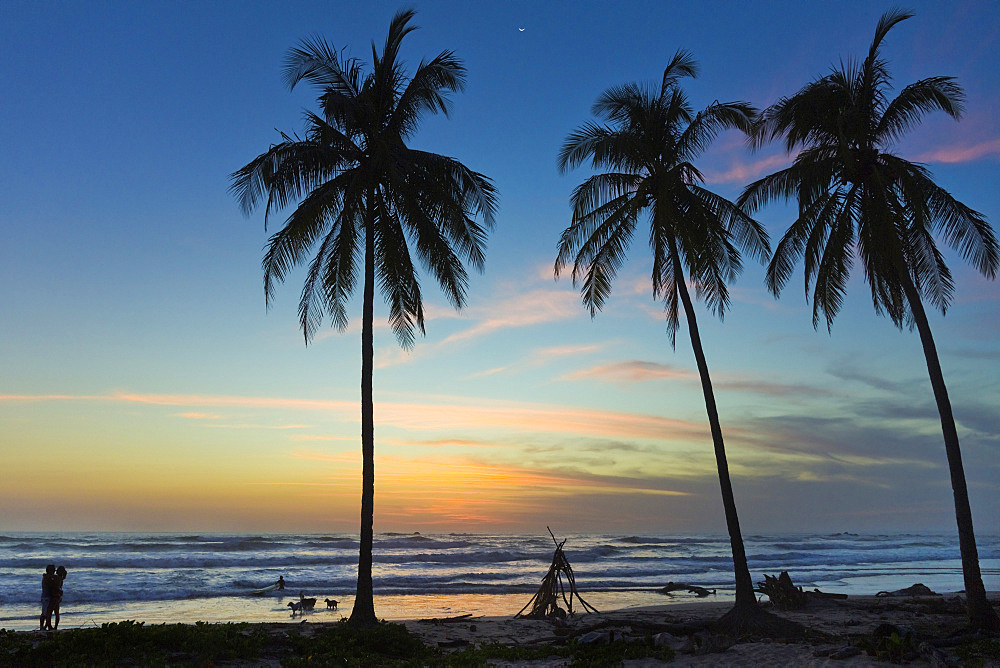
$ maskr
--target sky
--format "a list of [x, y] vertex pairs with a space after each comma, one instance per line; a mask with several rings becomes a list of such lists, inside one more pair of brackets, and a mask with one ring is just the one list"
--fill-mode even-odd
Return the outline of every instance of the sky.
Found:
[[[0, 407], [0, 530], [357, 532], [360, 494], [360, 299], [354, 301], [345, 333], [326, 326], [306, 347], [295, 316], [303, 272], [292, 273], [265, 309], [261, 263], [266, 236], [262, 212], [245, 217], [228, 191], [229, 176], [287, 133], [300, 132], [315, 92], [284, 87], [280, 71], [287, 50], [314, 34], [366, 61], [401, 4], [386, 2], [166, 2], [3, 0], [0, 4]], [[451, 48], [468, 68], [467, 89], [454, 96], [451, 117], [427, 116], [411, 145], [455, 157], [493, 179], [502, 199], [483, 274], [472, 274], [467, 307], [457, 313], [425, 276], [427, 332], [409, 352], [398, 347], [379, 302], [375, 327], [376, 531], [493, 532], [722, 533], [725, 527], [705, 406], [685, 328], [669, 346], [662, 306], [652, 298], [650, 249], [639, 231], [604, 310], [592, 319], [568, 276], [552, 277], [558, 234], [570, 223], [569, 193], [589, 172], [559, 173], [555, 157], [567, 134], [592, 118], [591, 105], [605, 88], [630, 81], [655, 82], [678, 47], [692, 51], [702, 71], [683, 85], [696, 107], [737, 99], [765, 107], [852, 57], [863, 58], [886, 2], [627, 2], [416, 2], [418, 31], [406, 37], [401, 56], [410, 66]], [[717, 396], [743, 532], [954, 530], [954, 511], [939, 422], [918, 337], [875, 314], [862, 271], [855, 265], [845, 305], [830, 331], [813, 329], [800, 267], [778, 301], [763, 286], [763, 269], [748, 261], [723, 322], [698, 304], [698, 321]], [[931, 114], [893, 150], [930, 168], [938, 183], [997, 225], [1000, 220], [1000, 74], [1000, 13], [988, 1], [905, 3], [916, 15], [892, 29], [882, 49], [899, 86], [930, 76], [955, 75], [967, 93], [967, 110], [961, 122]], [[1000, 535], [1000, 288], [947, 251], [957, 288], [953, 307], [930, 318], [956, 415], [977, 533]], [[748, 182], [790, 163], [778, 146], [751, 153], [736, 133], [723, 134], [698, 162], [711, 189], [733, 200]], [[793, 218], [789, 207], [774, 204], [756, 214], [775, 242]]]

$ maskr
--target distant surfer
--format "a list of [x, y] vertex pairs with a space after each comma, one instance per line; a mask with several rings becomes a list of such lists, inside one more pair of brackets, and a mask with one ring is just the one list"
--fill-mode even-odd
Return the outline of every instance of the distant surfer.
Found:
[[271, 592], [283, 590], [285, 589], [285, 582], [282, 575], [275, 583], [262, 588], [253, 590], [249, 592], [251, 595], [260, 596]]

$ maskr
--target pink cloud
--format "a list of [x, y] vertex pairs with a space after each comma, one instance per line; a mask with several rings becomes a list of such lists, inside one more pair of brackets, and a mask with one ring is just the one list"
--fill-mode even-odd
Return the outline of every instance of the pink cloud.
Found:
[[589, 345], [570, 345], [554, 346], [540, 349], [533, 355], [541, 358], [560, 357], [584, 354], [600, 351], [602, 346], [598, 344], [591, 344]]
[[52, 401], [82, 401], [105, 400], [109, 397], [100, 395], [66, 395], [56, 394], [34, 395], [19, 395], [9, 394], [7, 395], [0, 395], [0, 402], [29, 402]]
[[255, 397], [157, 394], [141, 394], [120, 392], [102, 397], [92, 397], [90, 398], [133, 403], [172, 406], [198, 406], [202, 407], [217, 406], [255, 408], [281, 408], [303, 410], [323, 410], [357, 411], [356, 402], [321, 400]]
[[914, 158], [916, 162], [952, 164], [957, 163], [971, 162], [992, 155], [1000, 155], [1000, 138], [989, 140], [970, 146], [963, 147], [951, 146], [938, 149], [923, 153]]
[[510, 368], [507, 366], [502, 366], [500, 367], [496, 367], [482, 371], [473, 373], [465, 377], [469, 379], [475, 378], [486, 377], [500, 373], [505, 371]]
[[698, 378], [692, 371], [658, 363], [639, 360], [628, 360], [621, 362], [616, 362], [579, 370], [566, 375], [562, 379], [569, 380], [597, 377], [609, 378], [616, 381], [643, 381], [661, 379], [676, 379], [693, 380]]
[[721, 183], [747, 183], [760, 177], [769, 172], [773, 172], [786, 167], [794, 160], [795, 155], [778, 154], [748, 163], [737, 163], [731, 166], [728, 170], [721, 172], [707, 171], [703, 172], [706, 182], [714, 184]]
[[[491, 401], [485, 404], [453, 402], [434, 404], [427, 403], [376, 402], [375, 412], [378, 425], [390, 425], [409, 430], [489, 429], [522, 432], [573, 434], [619, 438], [644, 438], [666, 440], [700, 440], [706, 437], [706, 427], [700, 423], [643, 414], [581, 409], [558, 406], [541, 407], [536, 404]], [[0, 401], [6, 397], [21, 401], [66, 400], [91, 400], [164, 406], [248, 408], [311, 411], [337, 414], [340, 419], [354, 422], [358, 421], [358, 403], [349, 401], [341, 401], [255, 397], [121, 393], [100, 396], [48, 395], [0, 395]]]
[[[638, 360], [610, 363], [576, 371], [566, 375], [561, 379], [568, 380], [575, 380], [583, 378], [603, 378], [618, 382], [641, 382], [665, 379], [689, 381], [696, 381], [700, 378], [694, 371], [653, 362]], [[775, 383], [722, 375], [717, 375], [713, 380], [713, 384], [717, 390], [737, 391], [772, 396], [827, 395], [829, 391], [821, 388], [799, 385]]]

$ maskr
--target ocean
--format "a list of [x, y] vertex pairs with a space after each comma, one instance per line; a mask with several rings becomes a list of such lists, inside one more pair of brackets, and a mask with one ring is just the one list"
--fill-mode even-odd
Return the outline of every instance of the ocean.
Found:
[[[0, 628], [23, 630], [37, 628], [41, 577], [46, 564], [65, 565], [70, 573], [64, 585], [61, 627], [82, 627], [128, 619], [157, 623], [170, 622], [289, 621], [288, 603], [301, 593], [320, 599], [315, 611], [305, 616], [316, 621], [335, 621], [350, 614], [355, 587], [358, 539], [349, 535], [140, 534], [136, 533], [10, 533], [0, 536]], [[376, 535], [374, 577], [376, 614], [385, 619], [444, 617], [468, 613], [476, 615], [514, 615], [529, 602], [551, 562], [555, 545], [550, 535], [418, 534], [385, 533]], [[753, 581], [787, 570], [797, 586], [847, 594], [873, 594], [921, 583], [940, 593], [964, 589], [956, 536], [920, 533], [881, 535], [843, 533], [758, 536], [744, 537]], [[695, 601], [689, 594], [662, 595], [656, 591], [669, 581], [697, 585], [718, 591], [710, 600], [731, 600], [733, 583], [730, 544], [726, 536], [568, 535], [564, 549], [583, 599], [600, 610]], [[978, 535], [980, 562], [987, 590], [1000, 590], [1000, 536]], [[251, 591], [274, 583], [281, 575], [287, 589], [255, 597]], [[326, 597], [340, 602], [337, 611], [325, 609]]]

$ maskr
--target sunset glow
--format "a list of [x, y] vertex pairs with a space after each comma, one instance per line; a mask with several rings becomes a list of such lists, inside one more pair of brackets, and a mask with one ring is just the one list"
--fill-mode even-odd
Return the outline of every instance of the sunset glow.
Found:
[[[286, 49], [314, 33], [360, 57], [382, 36], [396, 5], [327, 2], [247, 3], [40, 3], [6, 0], [0, 10], [0, 76], [4, 84], [0, 201], [0, 462], [0, 530], [82, 530], [355, 532], [360, 508], [361, 294], [356, 295], [343, 333], [326, 324], [305, 347], [296, 309], [305, 272], [292, 271], [265, 308], [260, 250], [289, 211], [243, 217], [228, 189], [228, 175], [302, 124], [302, 110], [316, 108], [312, 91], [286, 89], [280, 71]], [[569, 274], [552, 275], [559, 233], [571, 222], [570, 195], [587, 170], [560, 175], [555, 158], [566, 133], [592, 119], [591, 104], [609, 85], [657, 81], [675, 49], [690, 49], [702, 68], [686, 87], [696, 105], [739, 99], [763, 108], [867, 48], [878, 15], [894, 3], [640, 3], [464, 3], [422, 1], [403, 57], [410, 68], [446, 47], [468, 68], [468, 87], [454, 97], [450, 117], [433, 116], [413, 138], [413, 146], [453, 156], [494, 180], [502, 199], [483, 275], [472, 273], [466, 309], [455, 311], [425, 270], [421, 275], [427, 334], [405, 351], [387, 326], [388, 308], [375, 290], [375, 531], [507, 532], [586, 531], [712, 532], [725, 529], [702, 389], [684, 321], [671, 348], [662, 305], [653, 299], [647, 232], [638, 232], [604, 310], [591, 318]], [[940, 428], [918, 335], [875, 315], [859, 262], [833, 330], [813, 330], [800, 267], [779, 302], [765, 289], [763, 269], [746, 257], [724, 321], [696, 305], [745, 532], [954, 529], [954, 511]], [[960, 123], [932, 113], [895, 148], [900, 155], [924, 164], [950, 193], [1000, 226], [1000, 80], [994, 60], [1000, 48], [1000, 14], [991, 2], [919, 2], [884, 45], [899, 85], [935, 75], [955, 76], [966, 91], [966, 116]], [[1000, 512], [1000, 288], [948, 250], [956, 297], [946, 316], [929, 313], [958, 425], [975, 519], [994, 531]], [[721, 134], [698, 166], [709, 188], [734, 200], [749, 181], [792, 163], [779, 145], [751, 153], [741, 135]], [[795, 212], [775, 205], [757, 214], [775, 246]]]

